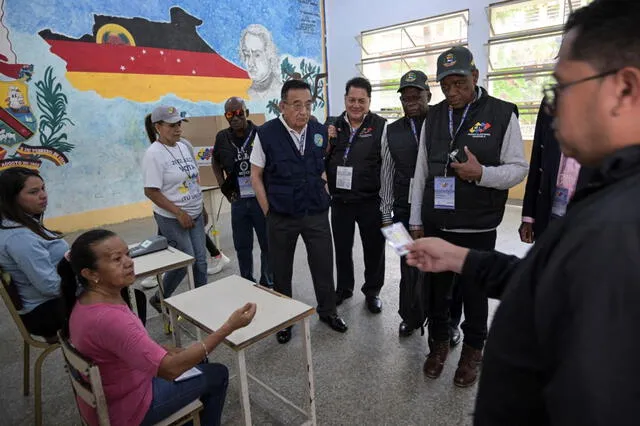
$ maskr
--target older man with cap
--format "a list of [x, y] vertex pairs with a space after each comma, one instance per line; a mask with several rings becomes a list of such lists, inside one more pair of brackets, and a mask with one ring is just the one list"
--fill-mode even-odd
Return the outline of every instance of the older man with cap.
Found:
[[[463, 47], [454, 47], [442, 53], [437, 59], [437, 77], [446, 99], [431, 108], [422, 133], [414, 179], [410, 220], [410, 228], [414, 237], [436, 236], [460, 246], [489, 251], [495, 247], [496, 229], [502, 220], [509, 189], [522, 181], [528, 172], [516, 106], [488, 95], [485, 89], [477, 85], [479, 75], [471, 52]], [[460, 387], [472, 386], [476, 381], [487, 331], [488, 303], [486, 294], [472, 281], [466, 281], [452, 272], [433, 273], [430, 277], [432, 303], [429, 321], [430, 352], [422, 370], [428, 378], [439, 378], [449, 351], [449, 302], [454, 285], [459, 285], [464, 303], [465, 320], [462, 325], [464, 344], [453, 384]]]
[[[411, 70], [402, 76], [398, 90], [404, 113], [404, 117], [387, 126], [387, 132], [381, 143], [382, 161], [381, 177], [380, 204], [383, 226], [387, 226], [395, 222], [402, 222], [407, 229], [409, 225], [411, 193], [422, 126], [426, 118], [431, 94], [427, 77], [424, 72], [417, 70]], [[402, 319], [399, 328], [399, 336], [410, 336], [418, 325], [410, 323], [411, 297], [413, 293], [412, 289], [419, 278], [419, 274], [416, 269], [408, 266], [402, 258], [400, 268], [401, 275], [400, 282], [399, 313]]]

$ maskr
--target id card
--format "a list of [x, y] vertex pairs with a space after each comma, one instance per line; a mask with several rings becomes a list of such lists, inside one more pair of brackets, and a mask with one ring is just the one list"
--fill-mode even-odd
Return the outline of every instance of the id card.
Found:
[[238, 185], [240, 193], [240, 198], [250, 198], [255, 197], [255, 193], [252, 187], [251, 183], [250, 176], [245, 176], [243, 177], [238, 177]]
[[555, 191], [554, 196], [552, 207], [552, 214], [560, 217], [565, 216], [567, 207], [569, 200], [569, 191], [565, 188], [557, 187]]
[[455, 177], [435, 177], [434, 184], [434, 209], [444, 209], [455, 210]]
[[407, 246], [413, 241], [410, 235], [402, 223], [398, 222], [392, 225], [382, 228], [381, 230], [387, 241], [387, 242], [394, 250], [399, 256], [403, 256], [409, 253]]
[[338, 166], [337, 169], [336, 188], [338, 189], [351, 190], [352, 186], [353, 167]]
[[412, 197], [413, 191], [413, 186], [414, 180], [412, 177], [410, 180], [409, 187], [408, 200], [408, 204], [411, 204]]

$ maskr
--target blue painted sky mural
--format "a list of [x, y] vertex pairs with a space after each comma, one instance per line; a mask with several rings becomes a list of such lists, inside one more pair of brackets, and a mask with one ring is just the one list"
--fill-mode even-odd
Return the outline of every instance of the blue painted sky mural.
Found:
[[139, 163], [148, 144], [143, 127], [143, 117], [157, 105], [173, 105], [191, 116], [222, 115], [224, 99], [233, 95], [244, 96], [252, 112], [265, 113], [268, 118], [276, 115], [281, 82], [300, 75], [318, 89], [313, 114], [323, 120], [325, 103], [322, 54], [321, 0], [261, 0], [243, 3], [226, 1], [126, 1], [0, 0], [0, 169], [17, 165], [39, 168], [47, 182], [50, 201], [47, 216], [52, 217], [144, 201]]

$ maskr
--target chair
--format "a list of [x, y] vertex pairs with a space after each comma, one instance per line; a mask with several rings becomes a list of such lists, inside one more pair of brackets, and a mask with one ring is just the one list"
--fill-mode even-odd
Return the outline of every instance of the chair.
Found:
[[[65, 361], [65, 368], [70, 379], [75, 396], [80, 398], [90, 406], [96, 409], [98, 420], [100, 426], [110, 426], [107, 404], [102, 385], [98, 366], [86, 358], [75, 349], [66, 337], [59, 330], [58, 338], [61, 345]], [[182, 425], [190, 421], [196, 426], [200, 426], [199, 412], [202, 410], [203, 406], [199, 399], [196, 399], [154, 426], [177, 426]], [[83, 418], [82, 423], [87, 425]]]
[[2, 285], [0, 285], [0, 294], [12, 318], [22, 337], [24, 347], [23, 351], [24, 355], [23, 362], [23, 395], [28, 397], [30, 388], [30, 346], [44, 350], [37, 358], [35, 364], [34, 392], [35, 402], [35, 425], [40, 426], [42, 422], [41, 391], [41, 373], [42, 365], [46, 357], [60, 346], [58, 343], [51, 343], [35, 339], [26, 328], [18, 312], [22, 304], [18, 294], [14, 285], [11, 284], [11, 279], [8, 273], [4, 273], [0, 268], [0, 278]]

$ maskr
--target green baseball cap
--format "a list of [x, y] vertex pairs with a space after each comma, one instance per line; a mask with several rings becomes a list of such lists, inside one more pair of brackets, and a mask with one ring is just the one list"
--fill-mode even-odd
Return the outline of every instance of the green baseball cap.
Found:
[[460, 46], [456, 46], [445, 51], [438, 57], [437, 64], [437, 75], [436, 79], [438, 82], [450, 75], [459, 75], [470, 76], [476, 68], [472, 53], [467, 48]]

